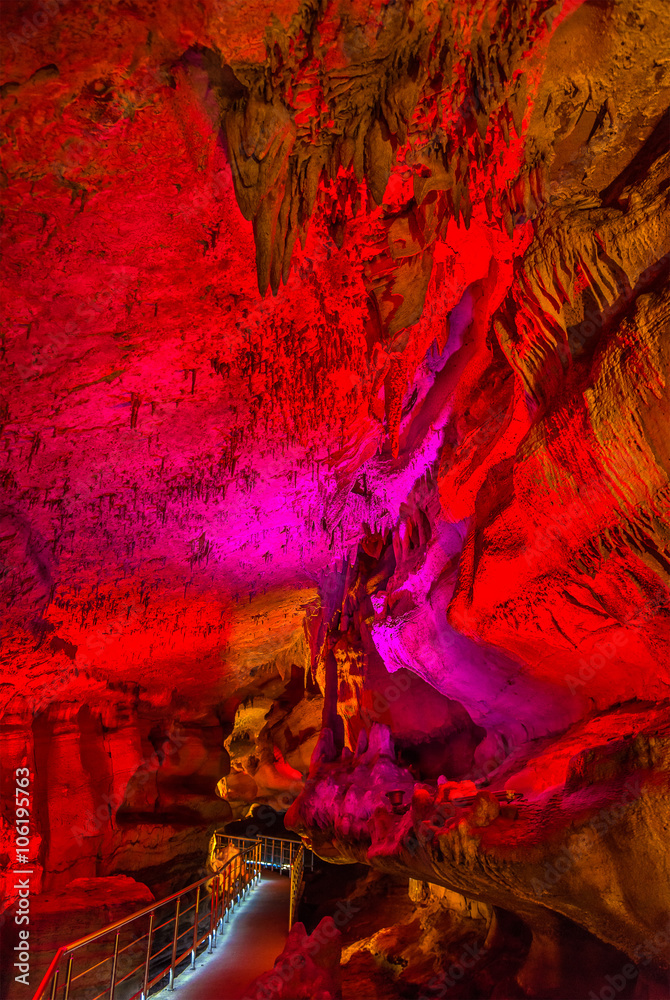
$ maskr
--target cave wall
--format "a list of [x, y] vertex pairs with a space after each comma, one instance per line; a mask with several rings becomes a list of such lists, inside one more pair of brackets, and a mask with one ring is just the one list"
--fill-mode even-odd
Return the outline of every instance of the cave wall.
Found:
[[[667, 897], [639, 898], [618, 863], [632, 851], [640, 884], [668, 885], [664, 838], [668, 661], [668, 333], [670, 11], [660, 0], [317, 2], [225, 2], [21, 2], [5, 6], [1, 102], [6, 296], [2, 338], [0, 529], [3, 784], [23, 765], [33, 774], [32, 892], [62, 892], [76, 879], [131, 877], [159, 892], [199, 872], [212, 830], [260, 803], [290, 809], [291, 821], [329, 857], [373, 864], [515, 912], [546, 942], [545, 910], [629, 956], [670, 914]], [[601, 883], [584, 894], [589, 854], [573, 867], [581, 881], [540, 902], [531, 884], [558, 856], [571, 830], [618, 802], [631, 778], [645, 790], [593, 850]], [[438, 811], [453, 782], [524, 794], [516, 818], [482, 797], [455, 823]], [[405, 854], [384, 794], [390, 782], [416, 802], [405, 815], [422, 850]], [[3, 798], [2, 853], [11, 861], [15, 817]], [[367, 767], [377, 784], [361, 807], [358, 786]], [[579, 786], [584, 753], [601, 762]], [[420, 833], [427, 821], [438, 847]]]

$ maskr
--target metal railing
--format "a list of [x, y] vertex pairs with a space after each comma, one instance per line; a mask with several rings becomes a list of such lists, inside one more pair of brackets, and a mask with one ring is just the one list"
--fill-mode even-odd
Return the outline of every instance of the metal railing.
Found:
[[[181, 965], [190, 958], [190, 967], [194, 968], [198, 950], [206, 943], [210, 954], [223, 923], [240, 898], [260, 878], [262, 845], [255, 841], [225, 863], [220, 871], [197, 882], [178, 892], [100, 930], [59, 948], [32, 1000], [71, 1000], [73, 986], [78, 994], [84, 978], [109, 963], [106, 973], [98, 972], [95, 982], [90, 985], [86, 1000], [147, 1000], [151, 988], [167, 976], [169, 989], [174, 989], [174, 980]], [[74, 974], [76, 953], [109, 936], [113, 936], [95, 957], [95, 963]], [[144, 941], [142, 959], [135, 965], [131, 949], [137, 949]], [[149, 922], [144, 933], [138, 934], [137, 922]], [[108, 977], [106, 986], [100, 991], [103, 976]], [[160, 912], [166, 907], [174, 911], [169, 915]], [[129, 993], [139, 981], [142, 986]], [[129, 943], [122, 943], [125, 937], [130, 937]], [[123, 998], [117, 992], [123, 986]]]
[[290, 895], [289, 918], [289, 932], [292, 927], [297, 909], [302, 889], [305, 858], [305, 851], [303, 846], [301, 846], [291, 866], [290, 873]]
[[300, 841], [288, 838], [274, 837], [264, 837], [250, 838], [230, 836], [222, 832], [217, 832], [215, 836], [217, 849], [229, 844], [238, 849], [257, 843], [261, 843], [261, 867], [282, 870], [289, 870], [300, 850], [304, 851], [304, 865], [310, 871], [314, 871], [314, 855], [312, 851], [303, 847]]

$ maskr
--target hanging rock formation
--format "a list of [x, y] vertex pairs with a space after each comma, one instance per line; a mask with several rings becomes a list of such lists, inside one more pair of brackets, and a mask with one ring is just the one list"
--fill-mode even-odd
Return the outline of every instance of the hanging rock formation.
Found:
[[[504, 973], [464, 972], [461, 995], [598, 996], [623, 975], [622, 996], [665, 996], [670, 959], [668, 851], [670, 347], [670, 7], [662, 0], [352, 0], [191, 0], [46, 2], [5, 4], [0, 94], [5, 295], [0, 356], [0, 623], [3, 793], [0, 823], [5, 922], [14, 913], [15, 771], [28, 767], [31, 783], [30, 865], [36, 914], [67, 897], [69, 938], [87, 928], [85, 900], [123, 883], [128, 906], [200, 876], [214, 830], [263, 806], [280, 811], [322, 856], [411, 880], [418, 907], [424, 892], [482, 918], [491, 951], [506, 950]], [[370, 928], [342, 961], [374, 962], [397, 992], [419, 984]], [[590, 958], [578, 970], [567, 956], [577, 948]], [[412, 952], [406, 928], [398, 952]]]

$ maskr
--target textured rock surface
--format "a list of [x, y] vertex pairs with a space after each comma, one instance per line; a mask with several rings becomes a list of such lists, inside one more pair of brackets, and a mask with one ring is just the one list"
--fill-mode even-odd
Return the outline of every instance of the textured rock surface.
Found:
[[[320, 855], [338, 860], [364, 861], [387, 872], [422, 878], [520, 916], [534, 933], [533, 946], [518, 979], [535, 995], [564, 995], [579, 996], [590, 976], [574, 979], [559, 951], [574, 946], [573, 937], [561, 927], [563, 916], [585, 929], [584, 939], [602, 941], [612, 948], [590, 973], [595, 986], [607, 970], [614, 972], [629, 957], [640, 960], [660, 933], [659, 941], [650, 958], [659, 981], [667, 981], [670, 953], [667, 888], [663, 878], [667, 866], [668, 784], [667, 715], [631, 713], [592, 718], [559, 737], [532, 742], [511, 754], [502, 766], [490, 770], [490, 785], [467, 799], [459, 798], [470, 789], [413, 782], [378, 738], [379, 750], [339, 762], [321, 762], [307, 782], [305, 793], [289, 812], [288, 823], [304, 835]], [[408, 809], [401, 815], [391, 813], [385, 791], [390, 788], [404, 789]], [[523, 787], [525, 796], [517, 803], [499, 805], [494, 789]], [[535, 952], [545, 938], [552, 940], [555, 957], [537, 961]], [[625, 721], [629, 731], [625, 739], [606, 738]], [[575, 754], [578, 746], [592, 747]]]
[[447, 986], [448, 969], [465, 954], [468, 961], [477, 956], [478, 971], [485, 984], [482, 993], [490, 992], [490, 983], [518, 965], [517, 956], [510, 951], [504, 956], [486, 948], [485, 942], [494, 917], [491, 909], [438, 886], [411, 880], [409, 894], [406, 879], [390, 876], [358, 865], [324, 871], [308, 878], [302, 909], [309, 927], [316, 923], [322, 913], [332, 913], [342, 935], [342, 1000], [391, 1000], [399, 995], [420, 996], [434, 979], [434, 993]]
[[[515, 915], [535, 937], [514, 989], [560, 991], [560, 941], [588, 940], [594, 970], [610, 970], [668, 924], [667, 799], [669, 503], [670, 8], [661, 0], [459, 0], [329, 3], [324, 0], [205, 0], [71, 3], [5, 4], [1, 101], [5, 298], [0, 360], [0, 538], [3, 747], [2, 853], [13, 863], [13, 773], [18, 766], [31, 769], [33, 891], [61, 891], [74, 879], [132, 875], [159, 892], [202, 867], [212, 829], [260, 804], [284, 808], [323, 854], [426, 880]], [[628, 780], [639, 790], [621, 815], [540, 894], [575, 833], [621, 801]], [[499, 805], [487, 790], [446, 820], [439, 806], [490, 777], [492, 789], [524, 792], [520, 805]], [[667, 969], [668, 953], [653, 945], [645, 990]], [[411, 810], [392, 814], [385, 791], [405, 791]]]
[[273, 970], [262, 975], [247, 988], [244, 1000], [260, 1000], [272, 996], [282, 1000], [342, 1000], [340, 967], [341, 951], [341, 934], [331, 917], [325, 916], [311, 934], [307, 934], [302, 923], [295, 923], [290, 932], [283, 952], [277, 959]]
[[[101, 926], [117, 921], [147, 906], [154, 901], [154, 896], [147, 887], [124, 875], [102, 878], [79, 878], [71, 880], [66, 888], [43, 893], [32, 901], [29, 928], [29, 983], [35, 988], [46, 971], [58, 947], [70, 940], [75, 940], [99, 930]], [[2, 928], [3, 962], [0, 971], [0, 993], [7, 1000], [19, 1000], [27, 994], [25, 982], [14, 981], [18, 971], [13, 965], [18, 956], [12, 956], [11, 962], [7, 960], [20, 941], [18, 931], [27, 928], [15, 926], [12, 920]], [[120, 948], [126, 950], [119, 958], [120, 978], [142, 959], [132, 947], [133, 936], [127, 928], [120, 935]], [[87, 946], [78, 954], [74, 974], [107, 958], [108, 952], [97, 943]], [[82, 1000], [91, 995], [92, 976], [85, 976], [72, 986], [72, 1000]], [[67, 941], [63, 938], [63, 928], [68, 930]]]
[[235, 820], [249, 816], [254, 805], [262, 804], [264, 814], [271, 815], [269, 811], [284, 812], [302, 791], [304, 777], [308, 772], [312, 752], [318, 739], [323, 708], [323, 700], [316, 686], [307, 678], [309, 690], [305, 686], [304, 670], [294, 666], [287, 684], [269, 681], [262, 686], [262, 695], [249, 694], [237, 709], [232, 733], [226, 742], [231, 761], [231, 771], [220, 782], [219, 793], [231, 805]]

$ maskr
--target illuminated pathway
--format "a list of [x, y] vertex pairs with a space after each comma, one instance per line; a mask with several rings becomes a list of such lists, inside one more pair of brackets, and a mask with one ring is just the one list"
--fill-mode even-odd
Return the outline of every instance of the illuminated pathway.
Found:
[[205, 952], [198, 958], [194, 971], [187, 970], [176, 977], [174, 991], [166, 989], [152, 996], [152, 1000], [242, 1000], [249, 985], [261, 974], [271, 969], [282, 951], [288, 934], [290, 879], [275, 874], [263, 876], [262, 880], [235, 910], [219, 937], [215, 951], [210, 956]]

